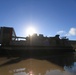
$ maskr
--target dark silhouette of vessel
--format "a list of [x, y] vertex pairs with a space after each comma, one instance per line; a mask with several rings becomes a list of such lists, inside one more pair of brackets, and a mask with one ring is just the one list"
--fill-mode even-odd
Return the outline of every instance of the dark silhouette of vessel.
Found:
[[0, 56], [24, 56], [28, 57], [29, 55], [29, 57], [40, 56], [48, 56], [54, 54], [52, 55], [56, 54], [54, 55], [59, 54], [64, 54], [68, 52], [73, 52], [75, 51], [69, 42], [69, 39], [65, 38], [67, 37], [59, 38], [59, 35], [57, 35], [53, 37], [45, 37], [41, 34], [37, 35], [38, 34], [33, 34], [32, 36], [22, 37], [17, 37], [13, 28], [11, 27], [1, 27], [0, 30]]

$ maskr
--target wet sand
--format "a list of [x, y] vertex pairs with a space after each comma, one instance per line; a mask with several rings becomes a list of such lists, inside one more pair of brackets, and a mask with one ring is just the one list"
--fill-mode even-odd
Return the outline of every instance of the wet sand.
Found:
[[41, 60], [29, 58], [30, 59], [26, 59], [19, 61], [15, 60], [14, 63], [12, 63], [13, 61], [12, 60], [17, 58], [6, 59], [8, 58], [0, 58], [0, 75], [17, 75], [17, 73], [22, 73], [23, 72], [27, 74], [28, 75], [28, 74], [31, 75], [43, 75], [47, 72], [45, 71], [55, 70], [59, 70], [63, 71], [64, 70], [63, 67], [57, 65], [50, 62], [46, 60]]

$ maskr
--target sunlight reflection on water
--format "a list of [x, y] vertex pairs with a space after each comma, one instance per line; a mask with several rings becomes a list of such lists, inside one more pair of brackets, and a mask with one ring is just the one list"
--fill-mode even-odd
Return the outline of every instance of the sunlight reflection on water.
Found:
[[[8, 58], [1, 58], [0, 61], [0, 66], [2, 63], [6, 63], [4, 64], [1, 66], [0, 67], [0, 75], [76, 75], [76, 60], [74, 59], [74, 60], [75, 62], [71, 61], [73, 60], [73, 58], [71, 58], [70, 54], [69, 56], [68, 55], [66, 60], [66, 57], [63, 56], [58, 55], [60, 56], [52, 56], [49, 58], [50, 57], [45, 57], [48, 59], [31, 59], [33, 58], [26, 59], [22, 59], [22, 60], [18, 58], [17, 59], [15, 58], [6, 59]], [[60, 62], [62, 65], [64, 63], [65, 65], [65, 62], [62, 62], [68, 60], [70, 62], [68, 63], [66, 64], [68, 64], [71, 62], [73, 62], [73, 64], [68, 66], [67, 65], [63, 66], [59, 66], [58, 62]], [[76, 56], [74, 57], [75, 58], [76, 58]], [[69, 57], [69, 60], [68, 59]], [[17, 61], [18, 60], [20, 61]]]
[[[52, 70], [48, 71], [48, 69], [44, 75], [76, 75], [76, 73], [73, 73], [66, 71], [54, 70]], [[19, 73], [14, 73], [14, 75], [34, 75], [36, 74], [31, 74], [24, 72], [17, 72]], [[36, 75], [43, 75], [40, 73], [38, 74]]]

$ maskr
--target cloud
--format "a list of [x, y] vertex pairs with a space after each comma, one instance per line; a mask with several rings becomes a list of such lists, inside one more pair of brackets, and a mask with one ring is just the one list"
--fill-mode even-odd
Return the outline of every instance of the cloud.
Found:
[[64, 36], [76, 36], [76, 28], [70, 28], [70, 29], [66, 35]]
[[71, 27], [67, 33], [65, 33], [67, 32], [62, 30], [57, 32], [57, 34], [61, 35], [62, 34], [65, 36], [76, 36], [76, 28], [72, 27], [72, 29]]
[[60, 31], [58, 31], [57, 34], [62, 34], [66, 32], [62, 30]]
[[76, 28], [70, 28], [69, 33], [71, 35], [75, 36], [76, 34]]

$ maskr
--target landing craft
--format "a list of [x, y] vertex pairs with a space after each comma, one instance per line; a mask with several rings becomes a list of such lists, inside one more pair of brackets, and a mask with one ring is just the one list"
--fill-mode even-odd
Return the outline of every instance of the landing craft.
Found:
[[37, 35], [38, 34], [35, 34], [31, 36], [24, 37], [20, 37], [16, 36], [16, 34], [14, 30], [14, 28], [10, 27], [0, 27], [0, 56], [28, 56], [26, 57], [31, 56], [29, 57], [38, 56], [44, 56], [48, 55], [46, 56], [53, 54], [61, 54], [62, 53], [63, 54], [67, 52], [74, 52], [75, 51], [69, 42], [69, 41], [66, 37], [61, 39], [60, 40], [59, 35], [55, 35], [54, 37], [45, 37], [41, 34]]

